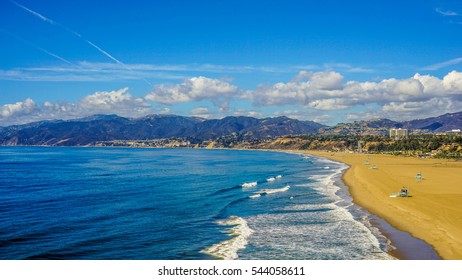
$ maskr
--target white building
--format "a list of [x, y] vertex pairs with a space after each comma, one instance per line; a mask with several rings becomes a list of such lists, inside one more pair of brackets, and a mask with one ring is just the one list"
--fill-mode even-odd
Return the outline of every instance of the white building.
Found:
[[449, 135], [461, 135], [462, 133], [461, 129], [452, 129], [451, 131], [447, 131], [446, 134]]
[[399, 128], [397, 129], [390, 129], [390, 137], [396, 139], [394, 140], [403, 139], [407, 139], [409, 137], [409, 133], [408, 129], [403, 129]]

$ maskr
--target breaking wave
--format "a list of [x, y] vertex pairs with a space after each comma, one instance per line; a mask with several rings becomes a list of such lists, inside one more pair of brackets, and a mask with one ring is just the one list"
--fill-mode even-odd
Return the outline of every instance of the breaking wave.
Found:
[[240, 217], [236, 216], [232, 216], [225, 220], [218, 221], [217, 224], [224, 226], [233, 226], [225, 230], [226, 234], [232, 237], [231, 239], [223, 241], [217, 244], [211, 246], [203, 250], [202, 252], [210, 255], [215, 257], [219, 259], [229, 260], [238, 259], [238, 251], [245, 248], [248, 243], [248, 238], [254, 232], [249, 227], [246, 220]]
[[241, 186], [244, 188], [254, 187], [257, 186], [258, 182], [256, 180], [255, 182], [243, 183]]
[[[294, 189], [295, 193], [305, 192], [302, 196], [298, 195], [294, 203], [280, 207], [269, 213], [246, 217], [247, 221], [255, 232], [249, 238], [249, 247], [241, 252], [240, 259], [375, 259], [393, 259], [387, 252], [386, 238], [382, 238], [381, 233], [369, 223], [368, 218], [359, 213], [352, 213], [352, 203], [351, 198], [346, 200], [342, 193], [344, 186], [339, 184], [340, 176], [347, 167], [346, 165], [316, 158], [313, 162], [324, 171], [318, 174], [310, 174], [309, 179], [301, 184], [295, 184]], [[251, 198], [256, 198], [261, 195], [290, 190], [288, 186], [278, 189], [262, 189]], [[269, 257], [267, 251], [272, 252]]]
[[282, 192], [288, 191], [290, 188], [290, 186], [288, 185], [286, 186], [281, 188], [275, 189], [264, 189], [260, 191], [260, 194], [272, 194]]

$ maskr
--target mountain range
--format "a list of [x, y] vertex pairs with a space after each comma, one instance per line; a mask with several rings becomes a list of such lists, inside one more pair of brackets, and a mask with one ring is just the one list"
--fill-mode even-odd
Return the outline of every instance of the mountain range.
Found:
[[194, 117], [188, 117], [173, 115], [150, 115], [140, 118], [127, 118], [114, 115], [95, 115], [85, 118], [63, 121], [45, 121], [0, 128], [0, 145], [39, 145], [62, 146], [89, 145], [98, 141], [159, 139], [164, 138], [193, 138], [199, 140], [208, 140], [223, 136], [234, 135], [241, 139], [248, 139], [316, 133], [321, 128], [326, 126], [310, 121], [301, 121], [284, 117], [258, 119], [244, 116], [236, 117], [232, 116], [221, 119], [206, 119]]
[[127, 118], [114, 115], [95, 115], [81, 119], [44, 121], [5, 127], [0, 127], [0, 145], [35, 145], [68, 146], [90, 145], [99, 141], [126, 140], [141, 140], [171, 138], [192, 138], [202, 141], [232, 135], [241, 140], [292, 135], [310, 134], [331, 135], [387, 135], [390, 128], [404, 128], [409, 129], [414, 133], [436, 133], [462, 128], [462, 112], [441, 115], [437, 117], [401, 122], [384, 119], [343, 123], [330, 127], [311, 121], [302, 121], [285, 117], [266, 118], [260, 119], [242, 116], [238, 117], [231, 116], [220, 119], [209, 119], [171, 115], [149, 115], [139, 118]]
[[318, 131], [318, 134], [325, 135], [388, 135], [390, 128], [401, 128], [410, 130], [410, 133], [415, 134], [421, 134], [442, 133], [456, 129], [462, 129], [462, 112], [456, 113], [449, 113], [440, 116], [401, 122], [395, 121], [388, 119], [380, 119], [361, 121], [357, 121], [350, 123], [340, 123], [334, 126], [322, 128]]

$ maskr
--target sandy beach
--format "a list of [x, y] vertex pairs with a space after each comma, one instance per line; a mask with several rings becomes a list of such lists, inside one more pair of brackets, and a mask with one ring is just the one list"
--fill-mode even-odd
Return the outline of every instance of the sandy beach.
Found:
[[[462, 259], [462, 162], [457, 162], [453, 160], [435, 159], [424, 159], [386, 155], [371, 155], [347, 153], [335, 153], [308, 151], [301, 152], [324, 157], [337, 161], [344, 162], [350, 166], [343, 176], [344, 183], [349, 186], [353, 201], [373, 214], [384, 219], [397, 229], [407, 232], [431, 245], [443, 259]], [[409, 197], [389, 197], [394, 193], [399, 192], [403, 185], [409, 189]], [[423, 180], [416, 179], [416, 173], [422, 173]], [[376, 165], [375, 169], [370, 167]]]

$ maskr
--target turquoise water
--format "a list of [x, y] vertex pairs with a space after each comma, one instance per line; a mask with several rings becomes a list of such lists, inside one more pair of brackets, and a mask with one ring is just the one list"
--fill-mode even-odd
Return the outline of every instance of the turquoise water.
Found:
[[365, 221], [365, 215], [350, 210], [352, 203], [341, 196], [342, 188], [336, 182], [345, 165], [304, 155], [273, 152], [187, 149], [142, 149], [35, 147], [0, 147], [0, 258], [6, 259], [237, 259], [388, 259], [386, 239]]

